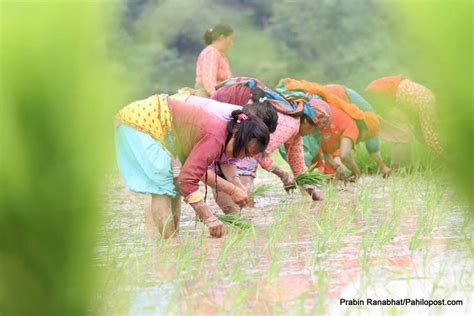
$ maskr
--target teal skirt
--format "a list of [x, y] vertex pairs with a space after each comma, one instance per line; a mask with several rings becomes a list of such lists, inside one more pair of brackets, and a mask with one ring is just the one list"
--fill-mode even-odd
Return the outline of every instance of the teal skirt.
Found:
[[153, 138], [149, 135], [132, 128], [124, 124], [120, 124], [115, 131], [115, 137], [116, 151], [118, 166], [128, 188], [132, 191], [140, 193], [160, 195], [167, 195], [171, 197], [177, 197], [178, 191], [173, 180], [171, 164], [171, 157], [160, 142]]

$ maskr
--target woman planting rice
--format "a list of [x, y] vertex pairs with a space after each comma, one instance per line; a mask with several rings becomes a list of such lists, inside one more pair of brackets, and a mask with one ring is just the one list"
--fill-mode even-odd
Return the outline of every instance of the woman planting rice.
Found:
[[[338, 177], [344, 177], [344, 165], [348, 168], [356, 178], [360, 176], [360, 171], [352, 156], [351, 152], [356, 143], [362, 141], [366, 141], [366, 147], [380, 168], [385, 177], [391, 171], [383, 162], [380, 156], [377, 135], [379, 128], [379, 122], [377, 117], [371, 110], [371, 106], [353, 91], [342, 86], [331, 85], [326, 87], [315, 82], [301, 81], [289, 78], [285, 78], [280, 81], [276, 90], [289, 99], [296, 100], [304, 96], [311, 99], [310, 103], [322, 99], [328, 103], [330, 107], [330, 119], [328, 123], [324, 128], [320, 129], [321, 140], [320, 141], [321, 151], [324, 155], [325, 160], [330, 163], [331, 169], [334, 168]], [[340, 156], [340, 159], [333, 159], [333, 155]], [[356, 102], [361, 104], [358, 106], [350, 102]], [[309, 139], [307, 143], [311, 142], [315, 143], [313, 139]], [[316, 153], [313, 148], [314, 157]], [[312, 163], [316, 160], [313, 158]]]
[[[118, 165], [127, 185], [131, 191], [152, 195], [151, 216], [163, 237], [168, 238], [178, 233], [179, 226], [180, 210], [178, 190], [172, 171], [172, 156], [176, 156], [184, 163], [177, 179], [181, 193], [186, 201], [192, 206], [198, 216], [209, 229], [211, 236], [220, 237], [223, 233], [223, 224], [214, 216], [205, 203], [198, 186], [200, 180], [206, 178], [207, 169], [214, 161], [251, 156], [264, 151], [269, 141], [269, 132], [267, 127], [261, 120], [242, 110], [232, 111], [230, 121], [223, 120], [210, 112], [204, 112], [200, 106], [170, 98], [165, 95], [156, 95], [144, 100], [134, 102], [121, 110], [116, 117], [119, 123], [115, 132]], [[223, 180], [218, 184], [219, 188], [228, 194], [239, 206], [245, 206], [248, 202], [248, 197], [245, 192], [230, 182]]]
[[436, 128], [435, 97], [429, 89], [402, 76], [390, 76], [377, 79], [370, 83], [366, 89], [375, 101], [374, 104], [381, 109], [382, 115], [381, 133], [380, 134], [382, 139], [393, 144], [392, 153], [392, 165], [397, 166], [404, 162], [408, 162], [410, 158], [410, 145], [415, 135], [425, 143], [432, 151], [438, 155], [443, 155], [443, 148], [440, 146], [438, 134]]
[[[280, 146], [284, 145], [288, 155], [288, 162], [294, 176], [306, 171], [303, 155], [302, 136], [314, 133], [320, 127], [324, 126], [327, 121], [327, 106], [323, 101], [310, 103], [296, 102], [290, 102], [282, 96], [268, 88], [256, 79], [240, 77], [231, 79], [218, 86], [216, 91], [210, 98], [223, 102], [241, 105], [246, 104], [253, 99], [262, 102], [266, 101], [270, 107], [275, 108], [278, 112], [278, 124], [275, 131], [270, 137], [270, 142], [265, 152], [253, 159], [245, 159], [238, 162], [239, 176], [244, 183], [251, 185], [256, 174], [257, 163], [261, 165], [264, 169], [273, 173], [279, 177], [283, 183], [286, 190], [295, 189], [293, 177], [277, 165], [276, 165], [269, 155]], [[314, 188], [306, 185], [305, 190], [315, 201], [320, 199]], [[223, 193], [221, 199], [228, 198]]]
[[[350, 148], [340, 148], [330, 157], [326, 163], [320, 153], [321, 137], [321, 133], [316, 133], [304, 137], [305, 162], [309, 166], [317, 163], [325, 173], [332, 173], [335, 171], [340, 176], [345, 168], [339, 156], [341, 151], [350, 152]], [[384, 163], [380, 153], [380, 140], [378, 134], [370, 138], [367, 137], [367, 128], [363, 120], [354, 120], [358, 131], [358, 135], [356, 142], [364, 142], [367, 150], [371, 157], [376, 163], [384, 177], [388, 176], [390, 172], [390, 168]], [[325, 89], [338, 97], [347, 103], [351, 103], [356, 105], [358, 109], [364, 112], [374, 112], [372, 106], [359, 94], [355, 91], [342, 85], [331, 84], [323, 86]], [[328, 131], [324, 132], [323, 143], [337, 142], [341, 143], [341, 135], [345, 132], [352, 140], [354, 136], [345, 130], [350, 129], [354, 130], [354, 124], [348, 123], [349, 127], [345, 128], [343, 126], [344, 122], [350, 122], [345, 114], [340, 114], [339, 111], [335, 111], [334, 115], [340, 115], [344, 118], [330, 122]], [[329, 160], [335, 164], [334, 166], [329, 163]], [[329, 145], [325, 144], [326, 150]], [[334, 129], [334, 133], [329, 132]]]
[[224, 24], [220, 24], [207, 30], [204, 36], [204, 39], [207, 46], [200, 54], [197, 60], [196, 67], [196, 73], [195, 86], [201, 96], [207, 97], [215, 91], [216, 84], [231, 77], [231, 70], [226, 55], [228, 49], [232, 46], [233, 40], [233, 29], [228, 25]]
[[[200, 107], [203, 112], [211, 112], [222, 119], [228, 121], [232, 119], [232, 111], [240, 109], [247, 113], [259, 118], [268, 126], [270, 134], [276, 130], [278, 117], [276, 110], [272, 107], [265, 103], [258, 103], [258, 100], [253, 100], [257, 103], [250, 103], [242, 106], [219, 102], [214, 100], [191, 95], [189, 93], [183, 92], [171, 97], [176, 98]], [[207, 172], [207, 183], [216, 189], [213, 191], [216, 202], [226, 214], [233, 213], [240, 213], [241, 207], [239, 207], [231, 197], [222, 192], [218, 192], [216, 187], [221, 188], [220, 181], [226, 180], [230, 182], [245, 191], [247, 191], [248, 183], [245, 182], [245, 178], [240, 179], [236, 166], [240, 160], [234, 159], [217, 161], [210, 166]], [[244, 158], [245, 161], [254, 159], [248, 158]]]

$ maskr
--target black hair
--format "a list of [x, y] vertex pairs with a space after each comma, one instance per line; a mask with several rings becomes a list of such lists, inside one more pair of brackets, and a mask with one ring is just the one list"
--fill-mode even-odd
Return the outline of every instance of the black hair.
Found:
[[[234, 157], [237, 157], [242, 150], [245, 150], [246, 156], [250, 156], [248, 149], [251, 141], [255, 138], [257, 147], [257, 152], [260, 153], [264, 151], [268, 145], [270, 137], [270, 133], [268, 127], [263, 122], [263, 121], [248, 111], [241, 109], [235, 110], [231, 113], [231, 119], [227, 125], [228, 137], [227, 135], [226, 146], [233, 134], [234, 138], [232, 153]], [[243, 119], [242, 114], [246, 114], [247, 118]]]
[[266, 97], [265, 91], [259, 88], [254, 88], [252, 89], [251, 90], [251, 99], [253, 103], [261, 103], [261, 99]]
[[278, 114], [274, 107], [267, 101], [259, 103], [247, 104], [243, 106], [243, 110], [250, 113], [255, 116], [262, 120], [264, 124], [268, 127], [270, 133], [274, 133], [277, 127], [278, 123]]
[[211, 44], [218, 38], [222, 35], [226, 37], [234, 33], [234, 32], [231, 26], [227, 24], [219, 24], [214, 27], [207, 30], [204, 35], [204, 40], [206, 44], [207, 45]]
[[316, 126], [316, 123], [313, 121], [314, 120], [305, 114], [304, 113], [301, 117], [300, 115], [300, 119], [302, 122], [305, 121], [311, 125], [314, 126]]

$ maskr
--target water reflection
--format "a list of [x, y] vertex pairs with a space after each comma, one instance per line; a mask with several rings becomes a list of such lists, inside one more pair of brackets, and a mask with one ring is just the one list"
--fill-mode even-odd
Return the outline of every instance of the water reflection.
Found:
[[[314, 204], [284, 196], [278, 188], [271, 192], [269, 197], [257, 199], [255, 208], [245, 210], [245, 216], [255, 224], [255, 232], [230, 231], [224, 239], [210, 239], [200, 223], [196, 224], [190, 207], [184, 205], [180, 239], [169, 242], [155, 240], [144, 242], [143, 198], [131, 195], [120, 185], [107, 198], [113, 214], [104, 229], [114, 227], [118, 232], [113, 239], [98, 246], [98, 261], [114, 248], [135, 253], [141, 260], [143, 269], [132, 286], [135, 294], [130, 303], [129, 313], [133, 315], [191, 314], [202, 315], [215, 315], [229, 311], [262, 315], [279, 313], [295, 314], [320, 312], [334, 314], [346, 312], [348, 307], [339, 306], [339, 298], [359, 298], [374, 297], [389, 298], [407, 295], [426, 298], [442, 295], [465, 298], [465, 304], [472, 304], [473, 279], [465, 276], [472, 271], [472, 258], [463, 247], [465, 240], [460, 234], [461, 214], [454, 212], [435, 225], [433, 234], [420, 236], [421, 247], [413, 250], [413, 239], [419, 232], [419, 221], [427, 219], [421, 210], [427, 207], [415, 187], [426, 189], [424, 182], [394, 189], [397, 179], [379, 184], [380, 179], [367, 177], [355, 184], [349, 184], [345, 189], [326, 193], [335, 197], [324, 202]], [[403, 210], [397, 208], [395, 196], [404, 198]], [[397, 212], [395, 224], [391, 225], [392, 211]], [[467, 305], [452, 311], [465, 311], [473, 306]], [[445, 292], [432, 290], [442, 284]], [[269, 183], [272, 179], [263, 178], [258, 183]], [[451, 263], [455, 257], [459, 258], [457, 266]], [[461, 281], [465, 287], [455, 287]]]

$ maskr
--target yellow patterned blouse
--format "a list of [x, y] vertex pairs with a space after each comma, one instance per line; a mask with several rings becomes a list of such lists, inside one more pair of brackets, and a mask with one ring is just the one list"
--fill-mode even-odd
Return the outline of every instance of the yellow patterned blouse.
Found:
[[165, 146], [167, 143], [167, 136], [171, 131], [172, 123], [172, 119], [168, 105], [167, 98], [168, 96], [164, 94], [154, 95], [146, 99], [133, 102], [125, 107], [117, 113], [116, 118], [118, 121], [138, 130], [148, 134], [159, 141]]

